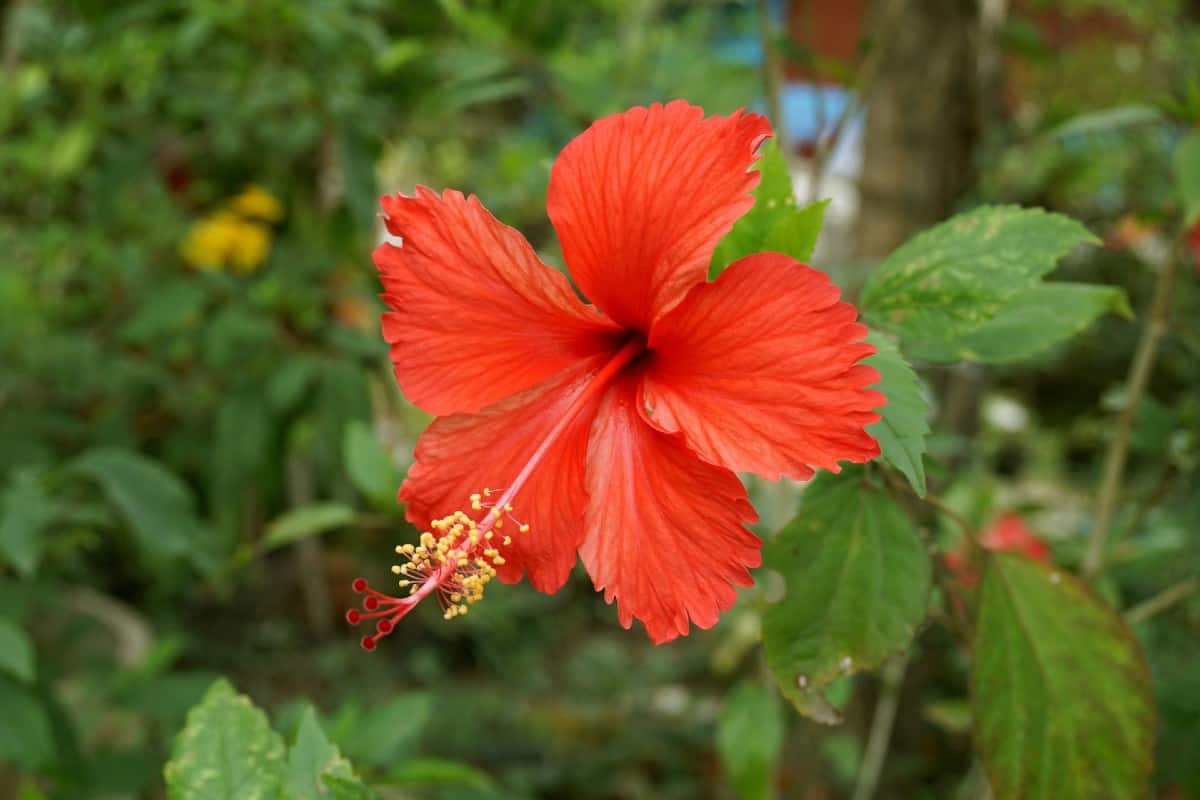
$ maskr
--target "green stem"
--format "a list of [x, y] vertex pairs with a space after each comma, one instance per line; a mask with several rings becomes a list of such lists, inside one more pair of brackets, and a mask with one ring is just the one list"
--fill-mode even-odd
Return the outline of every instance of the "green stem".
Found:
[[1085, 556], [1082, 570], [1085, 577], [1093, 577], [1102, 571], [1106, 554], [1108, 536], [1120, 493], [1120, 487], [1128, 454], [1132, 431], [1138, 405], [1148, 386], [1161, 342], [1167, 331], [1174, 282], [1183, 258], [1177, 253], [1168, 262], [1158, 278], [1147, 324], [1144, 329], [1130, 369], [1124, 405], [1116, 422], [1115, 431], [1106, 455], [1098, 497], [1095, 523]]
[[899, 705], [901, 688], [908, 660], [908, 654], [889, 660], [882, 673], [882, 685], [873, 716], [864, 758], [851, 800], [870, 800], [876, 791], [888, 751], [892, 732]]

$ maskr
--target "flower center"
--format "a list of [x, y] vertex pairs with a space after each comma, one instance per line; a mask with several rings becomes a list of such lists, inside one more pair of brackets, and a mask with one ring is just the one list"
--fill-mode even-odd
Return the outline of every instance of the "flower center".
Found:
[[394, 596], [372, 589], [362, 577], [352, 583], [355, 592], [363, 595], [362, 610], [350, 609], [345, 617], [352, 626], [367, 620], [376, 620], [376, 633], [362, 638], [361, 645], [365, 650], [374, 650], [379, 640], [391, 632], [399, 621], [428, 596], [435, 594], [447, 620], [466, 614], [470, 606], [482, 598], [484, 588], [496, 575], [496, 567], [505, 564], [504, 548], [511, 544], [511, 536], [498, 533], [508, 519], [515, 527], [515, 536], [528, 532], [530, 527], [512, 516], [512, 501], [550, 449], [577, 416], [618, 373], [646, 349], [644, 337], [632, 337], [599, 369], [548, 431], [506, 490], [485, 489], [469, 498], [472, 511], [485, 512], [479, 520], [460, 510], [433, 521], [429, 531], [422, 532], [419, 543], [396, 546], [396, 552], [403, 560], [391, 569], [399, 578], [400, 596]]

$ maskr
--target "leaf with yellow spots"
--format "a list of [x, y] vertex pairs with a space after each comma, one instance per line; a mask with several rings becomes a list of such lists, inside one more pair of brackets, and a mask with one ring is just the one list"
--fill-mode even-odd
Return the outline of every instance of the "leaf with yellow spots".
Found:
[[176, 739], [171, 758], [164, 772], [169, 800], [276, 800], [282, 796], [285, 765], [283, 740], [270, 727], [266, 715], [244, 695], [238, 695], [227, 681], [220, 679], [212, 685], [200, 703], [189, 711], [185, 727]]
[[990, 362], [1013, 361], [1036, 354], [1072, 336], [1105, 311], [1127, 311], [1120, 289], [1079, 284], [1042, 283], [1042, 277], [1053, 270], [1058, 260], [1079, 245], [1098, 241], [1081, 223], [1061, 215], [1013, 206], [985, 206], [955, 217], [919, 235], [899, 248], [879, 266], [864, 289], [859, 303], [866, 319], [874, 326], [900, 337], [901, 349], [908, 356], [937, 361], [974, 360]]

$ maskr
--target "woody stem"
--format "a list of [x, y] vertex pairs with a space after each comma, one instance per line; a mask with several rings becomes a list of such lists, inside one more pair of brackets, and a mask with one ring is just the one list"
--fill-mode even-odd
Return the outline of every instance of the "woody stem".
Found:
[[1158, 278], [1148, 321], [1143, 331], [1129, 374], [1125, 398], [1105, 460], [1101, 484], [1098, 495], [1096, 519], [1083, 563], [1083, 575], [1093, 577], [1102, 570], [1105, 557], [1108, 534], [1118, 501], [1120, 486], [1128, 453], [1134, 420], [1139, 403], [1148, 386], [1161, 341], [1167, 332], [1174, 280], [1183, 258], [1177, 251], [1169, 260]]

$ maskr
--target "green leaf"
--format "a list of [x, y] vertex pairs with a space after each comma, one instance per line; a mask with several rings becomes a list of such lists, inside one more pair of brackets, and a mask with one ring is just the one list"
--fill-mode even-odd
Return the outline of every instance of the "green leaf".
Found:
[[891, 497], [867, 484], [861, 469], [848, 469], [840, 475], [822, 474], [808, 486], [802, 497], [800, 512], [765, 549], [764, 564], [784, 576], [787, 594], [764, 611], [763, 636], [766, 658], [784, 693], [801, 713], [827, 723], [839, 720], [838, 712], [824, 700], [821, 691], [838, 676], [873, 667], [907, 646], [925, 615], [931, 568], [925, 550], [909, 520]]
[[719, 721], [717, 732], [717, 747], [725, 773], [739, 800], [767, 800], [775, 795], [772, 789], [774, 771], [781, 751], [784, 735], [784, 725], [777, 694], [759, 684], [747, 681], [738, 685], [729, 695]]
[[1049, 133], [1061, 138], [1090, 134], [1105, 134], [1115, 132], [1123, 128], [1148, 124], [1155, 124], [1163, 121], [1163, 113], [1158, 107], [1142, 104], [1129, 104], [1080, 114], [1071, 118]]
[[1182, 208], [1185, 224], [1191, 224], [1200, 218], [1200, 132], [1194, 131], [1185, 137], [1175, 150], [1173, 158], [1175, 175], [1176, 193]]
[[364, 709], [353, 703], [343, 705], [329, 727], [331, 735], [340, 745], [342, 750], [359, 764], [365, 763], [385, 767], [404, 761], [415, 753], [422, 733], [435, 708], [435, 698], [427, 692], [408, 692], [395, 695], [386, 702], [373, 704]]
[[186, 725], [175, 741], [171, 759], [164, 771], [169, 800], [274, 800], [283, 797], [285, 766], [283, 741], [270, 727], [266, 715], [244, 695], [238, 695], [227, 681], [221, 679], [214, 683], [201, 702], [189, 712]]
[[747, 255], [767, 251], [782, 252], [800, 261], [807, 261], [811, 256], [821, 229], [827, 201], [820, 201], [798, 209], [786, 160], [773, 139], [767, 143], [756, 166], [761, 175], [760, 185], [754, 190], [755, 204], [733, 227], [715, 249], [709, 271], [710, 280], [715, 278], [734, 261]]
[[394, 507], [396, 494], [400, 481], [400, 475], [388, 454], [373, 434], [369, 425], [363, 421], [355, 420], [348, 425], [345, 432], [343, 456], [348, 474], [354, 486], [376, 505], [387, 508]]
[[303, 712], [294, 743], [288, 755], [286, 780], [289, 800], [324, 800], [328, 796], [322, 783], [325, 777], [331, 776], [343, 779], [350, 784], [361, 784], [348, 761], [342, 757], [336, 746], [329, 741], [321, 728], [313, 709], [310, 705]]
[[29, 768], [34, 768], [46, 763], [53, 757], [55, 744], [50, 719], [41, 700], [28, 688], [0, 674], [0, 728], [0, 763], [10, 762]]
[[273, 549], [350, 524], [355, 519], [356, 511], [352, 507], [337, 503], [320, 503], [293, 509], [285, 513], [269, 524], [264, 540], [264, 548]]
[[7, 620], [0, 619], [0, 672], [8, 673], [19, 681], [28, 684], [33, 682], [35, 675], [34, 649], [28, 637], [23, 630]]
[[54, 498], [45, 491], [39, 475], [35, 471], [21, 470], [16, 473], [0, 499], [0, 561], [7, 562], [24, 578], [35, 574], [43, 546], [42, 532], [54, 517], [56, 509]]
[[417, 758], [408, 760], [388, 774], [389, 782], [401, 785], [455, 785], [467, 787], [482, 791], [494, 790], [494, 783], [488, 774], [469, 764], [451, 760], [436, 758]]
[[903, 352], [950, 345], [997, 316], [1013, 299], [1035, 287], [1041, 277], [1052, 270], [1059, 259], [1077, 245], [1099, 241], [1082, 225], [1066, 216], [1012, 206], [985, 206], [955, 217], [915, 237], [891, 254], [870, 278], [859, 301], [864, 314], [875, 326], [899, 336]]
[[972, 707], [977, 745], [997, 798], [1146, 798], [1153, 745], [1153, 718], [1148, 671], [1138, 645], [1121, 618], [1079, 580], [1057, 568], [1008, 555], [991, 554], [986, 565], [973, 648]]
[[1044, 283], [1024, 292], [1016, 297], [994, 317], [951, 344], [943, 343], [912, 347], [914, 357], [937, 361], [969, 360], [990, 363], [1010, 363], [1036, 356], [1080, 333], [1102, 314], [1112, 312], [1128, 318], [1134, 316], [1123, 288], [1071, 283]]
[[378, 795], [356, 778], [351, 778], [328, 772], [321, 775], [321, 783], [326, 792], [323, 797], [329, 800], [377, 800]]
[[923, 497], [927, 491], [923, 457], [927, 450], [926, 438], [931, 430], [925, 418], [929, 407], [922, 394], [918, 376], [891, 342], [876, 332], [872, 332], [867, 339], [877, 348], [877, 353], [863, 361], [880, 371], [882, 382], [876, 386], [887, 398], [887, 405], [881, 410], [882, 420], [866, 428], [880, 445], [882, 458], [905, 475], [918, 495]]
[[128, 523], [141, 550], [153, 559], [166, 560], [183, 557], [190, 558], [197, 566], [205, 567], [215, 543], [212, 534], [195, 516], [193, 495], [186, 484], [158, 463], [135, 452], [113, 448], [98, 448], [88, 451], [69, 464], [71, 472], [93, 479]]

